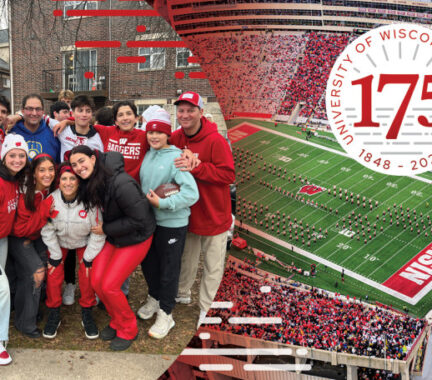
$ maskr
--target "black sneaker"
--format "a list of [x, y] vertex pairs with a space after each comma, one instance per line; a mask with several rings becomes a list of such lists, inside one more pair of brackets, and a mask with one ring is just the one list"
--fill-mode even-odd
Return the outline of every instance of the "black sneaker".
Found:
[[60, 314], [60, 308], [50, 308], [50, 311], [48, 317], [47, 322], [43, 331], [43, 337], [46, 338], [51, 339], [55, 338], [57, 334], [57, 330], [59, 327], [61, 323]]
[[29, 338], [36, 339], [34, 338], [39, 338], [41, 336], [41, 332], [40, 329], [37, 328], [31, 332], [22, 332], [22, 334]]
[[99, 337], [99, 332], [97, 327], [93, 319], [92, 314], [92, 309], [91, 307], [87, 308], [82, 307], [82, 324], [85, 330], [85, 336], [89, 339], [95, 339]]
[[115, 351], [122, 351], [127, 349], [130, 347], [134, 340], [136, 340], [138, 336], [138, 333], [137, 336], [133, 339], [129, 339], [131, 340], [121, 338], [117, 336], [111, 341], [110, 348]]
[[112, 328], [112, 327], [108, 325], [100, 332], [100, 338], [105, 341], [112, 340], [116, 337], [116, 330]]

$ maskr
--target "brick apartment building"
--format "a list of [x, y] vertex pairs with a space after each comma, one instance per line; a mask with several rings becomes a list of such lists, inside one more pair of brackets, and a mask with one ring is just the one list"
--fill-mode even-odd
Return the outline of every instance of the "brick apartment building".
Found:
[[2, 29], [0, 32], [0, 95], [7, 96], [5, 97], [10, 98], [11, 94], [10, 89], [11, 86], [10, 81], [9, 56], [9, 38], [8, 29]]
[[[205, 111], [213, 114], [219, 125], [224, 123], [215, 97], [207, 79], [189, 79], [189, 73], [202, 71], [200, 66], [189, 61], [190, 51], [184, 47], [151, 48], [147, 47], [126, 47], [127, 41], [165, 41], [181, 40], [162, 17], [75, 16], [68, 14], [68, 10], [82, 11], [99, 10], [134, 10], [133, 14], [152, 9], [145, 1], [87, 1], [15, 0], [10, 2], [11, 64], [12, 97], [15, 110], [19, 109], [22, 97], [31, 92], [39, 93], [47, 100], [46, 109], [56, 99], [60, 90], [67, 87], [77, 94], [86, 94], [93, 98], [97, 108], [122, 100], [133, 100], [141, 113], [148, 105], [157, 104], [162, 105], [173, 114], [173, 102], [178, 96], [179, 92], [190, 90], [200, 92], [207, 104]], [[120, 41], [122, 46], [117, 48], [97, 47], [77, 47], [75, 41]], [[139, 63], [118, 63], [118, 57], [129, 57], [145, 56], [146, 61]], [[94, 72], [94, 78], [88, 80], [85, 76], [85, 72]], [[176, 72], [185, 73], [183, 78], [176, 78]], [[54, 16], [55, 12], [63, 12], [62, 16]]]

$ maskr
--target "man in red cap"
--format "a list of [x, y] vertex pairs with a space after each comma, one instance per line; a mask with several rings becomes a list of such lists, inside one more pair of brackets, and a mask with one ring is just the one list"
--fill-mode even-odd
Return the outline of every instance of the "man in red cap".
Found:
[[177, 106], [176, 113], [181, 128], [174, 132], [170, 139], [170, 143], [187, 152], [180, 158], [176, 160], [176, 166], [191, 172], [198, 186], [200, 198], [191, 208], [188, 231], [182, 261], [177, 302], [184, 303], [191, 303], [191, 289], [196, 277], [200, 252], [204, 254], [204, 268], [200, 286], [199, 298], [200, 314], [199, 325], [210, 307], [217, 290], [223, 274], [227, 239], [227, 233], [232, 223], [230, 192], [230, 186], [235, 180], [234, 162], [230, 148], [223, 136], [218, 133], [217, 125], [206, 119], [203, 115], [203, 101], [200, 95], [194, 92], [184, 92], [174, 104]]

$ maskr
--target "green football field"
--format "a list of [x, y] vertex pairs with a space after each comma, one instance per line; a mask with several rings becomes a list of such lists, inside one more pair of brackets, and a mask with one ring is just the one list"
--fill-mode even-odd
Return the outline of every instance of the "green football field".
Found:
[[[235, 157], [238, 201], [236, 218], [250, 233], [240, 232], [250, 245], [276, 256], [283, 262], [290, 263], [294, 260], [296, 265], [308, 270], [312, 262], [317, 264], [318, 275], [314, 279], [296, 275], [297, 280], [353, 296], [364, 298], [366, 294], [372, 299], [401, 308], [405, 306], [414, 314], [424, 316], [432, 307], [432, 295], [426, 292], [413, 301], [384, 290], [380, 285], [432, 242], [432, 204], [430, 173], [416, 178], [386, 176], [365, 168], [352, 159], [346, 157], [337, 143], [330, 140], [313, 137], [307, 141], [306, 133], [295, 127], [279, 125], [276, 129], [273, 124], [254, 120], [233, 120], [228, 123], [230, 136], [244, 124], [266, 128], [232, 143]], [[345, 284], [341, 283], [340, 267], [345, 268]], [[302, 250], [293, 253], [291, 245]], [[330, 133], [319, 133], [330, 138]]]

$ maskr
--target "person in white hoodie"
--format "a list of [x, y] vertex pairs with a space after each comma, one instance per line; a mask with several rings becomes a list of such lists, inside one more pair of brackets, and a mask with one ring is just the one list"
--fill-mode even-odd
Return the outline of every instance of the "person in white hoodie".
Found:
[[82, 324], [85, 330], [85, 334], [88, 339], [96, 339], [100, 335], [92, 316], [92, 307], [96, 304], [95, 293], [90, 284], [90, 274], [92, 262], [105, 245], [105, 235], [91, 232], [91, 228], [97, 225], [101, 221], [102, 213], [98, 208], [92, 208], [87, 211], [82, 203], [77, 201], [79, 179], [73, 171], [69, 163], [64, 163], [60, 166], [59, 175], [59, 188], [52, 193], [55, 209], [59, 213], [43, 227], [41, 232], [42, 238], [47, 247], [49, 252], [47, 282], [47, 294], [46, 305], [51, 309], [43, 333], [44, 338], [54, 339], [61, 322], [60, 317], [60, 306], [62, 302], [61, 289], [64, 278], [64, 260], [69, 249], [76, 249], [78, 259], [80, 263], [78, 274], [81, 297], [79, 301], [82, 308]]

